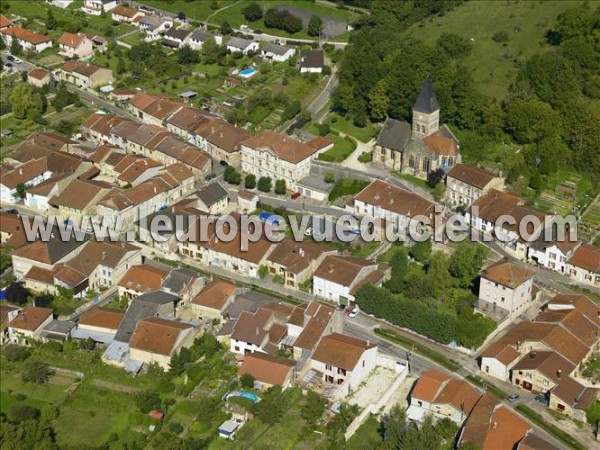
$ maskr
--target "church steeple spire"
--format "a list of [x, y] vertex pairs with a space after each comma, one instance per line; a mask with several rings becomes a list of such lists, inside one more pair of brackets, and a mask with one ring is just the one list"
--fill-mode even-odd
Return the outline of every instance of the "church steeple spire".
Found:
[[437, 132], [439, 128], [439, 116], [440, 106], [436, 97], [431, 79], [427, 77], [424, 82], [420, 93], [416, 101], [413, 106], [413, 121], [412, 128], [413, 136], [418, 137], [423, 137]]

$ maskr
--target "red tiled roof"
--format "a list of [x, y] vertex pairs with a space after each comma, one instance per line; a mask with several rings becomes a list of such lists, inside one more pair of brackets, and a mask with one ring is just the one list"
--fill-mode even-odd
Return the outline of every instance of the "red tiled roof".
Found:
[[320, 342], [312, 356], [312, 359], [332, 366], [345, 369], [351, 371], [353, 370], [365, 351], [377, 347], [377, 344], [372, 344], [366, 341], [337, 333], [333, 333], [322, 338]]
[[37, 307], [24, 307], [18, 314], [9, 324], [9, 327], [29, 331], [36, 331], [47, 318], [52, 316], [53, 312], [52, 309]]
[[83, 42], [85, 38], [86, 37], [75, 34], [67, 32], [65, 32], [58, 41], [60, 45], [64, 45], [72, 48], [76, 48], [80, 46]]
[[33, 45], [37, 45], [43, 43], [51, 41], [51, 38], [48, 36], [44, 36], [31, 31], [20, 27], [15, 26], [13, 27], [7, 28], [0, 30], [1, 33], [15, 37], [20, 40], [28, 42]]
[[295, 361], [283, 358], [262, 353], [258, 352], [246, 355], [243, 362], [238, 371], [239, 375], [249, 374], [253, 376], [257, 381], [271, 385], [278, 385], [283, 386], [290, 373], [295, 365]]

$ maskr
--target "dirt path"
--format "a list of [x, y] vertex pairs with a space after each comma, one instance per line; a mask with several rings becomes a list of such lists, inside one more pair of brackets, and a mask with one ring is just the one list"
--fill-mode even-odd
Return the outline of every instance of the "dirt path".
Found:
[[113, 390], [119, 392], [129, 393], [133, 394], [138, 393], [142, 391], [142, 389], [138, 388], [131, 387], [115, 383], [100, 379], [93, 379], [92, 384], [98, 387], [101, 387]]

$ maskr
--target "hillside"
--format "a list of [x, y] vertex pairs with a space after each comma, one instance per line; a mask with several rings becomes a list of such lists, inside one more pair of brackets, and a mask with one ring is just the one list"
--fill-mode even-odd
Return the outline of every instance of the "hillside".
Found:
[[[471, 40], [473, 50], [464, 58], [463, 63], [472, 70], [473, 79], [481, 92], [499, 99], [505, 99], [509, 85], [515, 80], [519, 65], [523, 64], [528, 57], [551, 48], [545, 38], [546, 32], [554, 26], [558, 14], [583, 2], [548, 1], [516, 2], [501, 1], [487, 2], [469, 1], [456, 7], [442, 16], [436, 16], [413, 25], [404, 33], [406, 37], [420, 40], [433, 46], [442, 33], [453, 33]], [[508, 36], [507, 42], [496, 42], [493, 38], [504, 40], [499, 36], [504, 31]]]

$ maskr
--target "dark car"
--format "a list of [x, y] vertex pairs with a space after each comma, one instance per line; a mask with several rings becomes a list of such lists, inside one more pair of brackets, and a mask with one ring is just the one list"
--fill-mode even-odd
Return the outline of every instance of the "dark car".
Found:
[[5, 67], [10, 69], [12, 70], [13, 65], [11, 63], [7, 63], [6, 62]]
[[299, 192], [293, 192], [295, 193], [291, 194], [291, 199], [294, 200], [295, 200], [301, 196], [301, 193]]
[[225, 160], [221, 160], [220, 163], [221, 166], [226, 167], [229, 165]]
[[7, 60], [11, 61], [15, 61], [15, 57], [9, 54], [7, 54], [6, 57]]
[[13, 214], [17, 215], [19, 213], [18, 210], [17, 210], [13, 208], [14, 209], [8, 209], [6, 212], [10, 214]]
[[209, 181], [215, 178], [216, 178], [216, 174], [214, 173], [209, 173], [211, 174], [206, 175], [204, 179], [205, 181]]
[[535, 398], [536, 401], [541, 403], [545, 405], [548, 405], [548, 401], [546, 397], [543, 395], [537, 395]]

